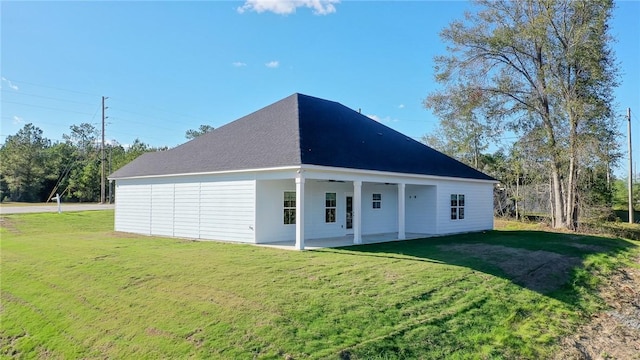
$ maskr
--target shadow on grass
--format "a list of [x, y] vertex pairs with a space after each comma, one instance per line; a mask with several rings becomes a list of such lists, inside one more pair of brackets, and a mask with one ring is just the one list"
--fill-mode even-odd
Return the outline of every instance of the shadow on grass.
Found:
[[[579, 306], [581, 289], [593, 290], [597, 284], [588, 275], [585, 264], [597, 263], [606, 268], [616, 267], [618, 256], [638, 246], [632, 242], [619, 239], [573, 234], [554, 233], [539, 231], [488, 231], [485, 232], [366, 245], [345, 247], [333, 250], [327, 249], [322, 251], [335, 251], [354, 256], [367, 256], [446, 264], [460, 266], [504, 278], [520, 286], [557, 299], [571, 305]], [[592, 261], [584, 261], [589, 257]]]

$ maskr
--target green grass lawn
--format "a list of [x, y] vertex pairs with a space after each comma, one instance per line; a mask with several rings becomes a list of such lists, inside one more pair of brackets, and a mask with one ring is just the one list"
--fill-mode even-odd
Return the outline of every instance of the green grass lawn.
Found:
[[112, 232], [113, 211], [11, 215], [1, 218], [1, 301], [0, 355], [4, 357], [35, 358], [144, 358], [296, 359], [313, 358], [359, 359], [465, 358], [543, 358], [551, 356], [558, 340], [603, 306], [593, 289], [618, 266], [629, 265], [638, 252], [638, 243], [622, 240], [527, 230], [491, 232], [336, 249], [299, 252], [245, 245], [145, 237]]

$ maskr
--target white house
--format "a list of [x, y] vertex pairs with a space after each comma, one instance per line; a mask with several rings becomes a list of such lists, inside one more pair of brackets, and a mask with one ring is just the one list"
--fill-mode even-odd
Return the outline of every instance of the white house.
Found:
[[358, 245], [368, 236], [387, 234], [390, 239], [479, 231], [493, 229], [493, 191], [494, 179], [338, 103], [300, 94], [295, 94], [168, 151], [144, 154], [108, 177], [116, 182], [115, 230], [141, 234], [262, 244], [288, 241], [298, 249], [304, 249], [306, 240], [322, 246], [324, 240], [348, 237]]

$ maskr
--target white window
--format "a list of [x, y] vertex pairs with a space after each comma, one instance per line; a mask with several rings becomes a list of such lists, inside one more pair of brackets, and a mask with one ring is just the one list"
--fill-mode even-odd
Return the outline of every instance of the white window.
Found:
[[336, 193], [326, 193], [325, 196], [325, 222], [328, 223], [335, 223], [336, 221]]
[[372, 205], [373, 209], [380, 209], [381, 207], [381, 194], [377, 193], [373, 193], [375, 194], [372, 194]]
[[296, 192], [286, 191], [284, 193], [284, 218], [283, 222], [285, 225], [290, 224], [296, 224]]
[[451, 220], [460, 220], [464, 219], [465, 194], [451, 194]]

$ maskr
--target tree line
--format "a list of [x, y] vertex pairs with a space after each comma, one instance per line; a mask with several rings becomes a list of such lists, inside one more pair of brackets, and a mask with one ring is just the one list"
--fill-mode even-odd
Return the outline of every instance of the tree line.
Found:
[[[45, 137], [41, 129], [30, 123], [25, 125], [14, 135], [8, 136], [0, 149], [0, 201], [33, 202], [46, 202], [59, 193], [66, 201], [77, 202], [99, 202], [101, 194], [100, 187], [101, 186], [102, 146], [99, 142], [99, 130], [93, 125], [86, 123], [70, 126], [69, 132], [62, 135], [63, 141], [54, 142]], [[137, 139], [132, 144], [125, 146], [114, 141], [105, 145], [104, 157], [106, 172], [105, 176], [117, 170], [144, 153], [167, 150], [166, 147], [153, 147]], [[211, 125], [202, 125], [197, 129], [186, 130], [185, 137], [190, 140], [214, 130]], [[107, 196], [115, 194], [108, 189]]]
[[[25, 125], [14, 135], [8, 136], [0, 149], [0, 201], [41, 202], [48, 201], [58, 193], [67, 201], [82, 202], [96, 202], [100, 200], [101, 167], [101, 146], [98, 141], [98, 131], [96, 127], [87, 123], [71, 126], [69, 133], [63, 135], [63, 141], [54, 142], [45, 137], [41, 129], [30, 123]], [[132, 144], [126, 147], [116, 142], [105, 144], [105, 156], [107, 175], [123, 166], [145, 152], [163, 150], [152, 147], [137, 139]]]

